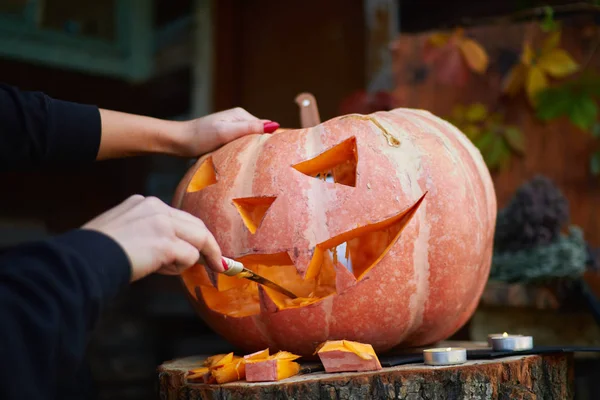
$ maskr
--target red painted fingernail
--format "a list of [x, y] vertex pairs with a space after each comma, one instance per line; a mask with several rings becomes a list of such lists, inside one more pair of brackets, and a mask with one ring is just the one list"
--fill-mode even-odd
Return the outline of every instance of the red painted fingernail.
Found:
[[264, 132], [267, 133], [272, 133], [276, 131], [280, 126], [277, 122], [268, 122], [264, 123]]
[[222, 265], [225, 271], [229, 270], [228, 269], [228, 266], [226, 261], [224, 261], [226, 260], [222, 258]]

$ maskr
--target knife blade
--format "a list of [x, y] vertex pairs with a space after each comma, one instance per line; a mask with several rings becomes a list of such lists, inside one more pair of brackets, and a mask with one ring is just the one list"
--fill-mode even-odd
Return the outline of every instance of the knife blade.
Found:
[[241, 272], [233, 276], [250, 280], [262, 285], [268, 287], [281, 293], [293, 299], [297, 298], [297, 296], [288, 290], [273, 282], [264, 277], [257, 274], [252, 271], [248, 270], [247, 268], [243, 267]]
[[[224, 256], [223, 259], [227, 265], [228, 269], [222, 273], [229, 276], [235, 276], [242, 279], [247, 279], [249, 280], [270, 288], [292, 299], [299, 298], [295, 294], [279, 285], [264, 277], [246, 268], [241, 262], [230, 259]], [[200, 254], [199, 264], [207, 265], [203, 256]]]

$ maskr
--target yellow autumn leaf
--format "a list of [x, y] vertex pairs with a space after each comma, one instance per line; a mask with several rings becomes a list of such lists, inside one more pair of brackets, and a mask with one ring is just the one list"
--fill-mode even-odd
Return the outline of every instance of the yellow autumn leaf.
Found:
[[489, 61], [488, 56], [486, 52], [478, 43], [473, 40], [469, 39], [465, 39], [460, 42], [460, 49], [467, 63], [471, 69], [479, 73], [483, 73], [487, 69]]
[[470, 105], [466, 111], [465, 116], [466, 120], [470, 122], [474, 122], [483, 121], [487, 116], [487, 109], [485, 105], [480, 103], [475, 103]]
[[526, 85], [527, 94], [531, 103], [535, 103], [535, 99], [537, 94], [542, 90], [548, 86], [548, 82], [546, 77], [544, 73], [540, 67], [534, 65], [529, 68]]
[[477, 125], [469, 124], [465, 126], [461, 128], [461, 129], [466, 136], [470, 139], [475, 139], [480, 135], [481, 131], [481, 130]]
[[524, 85], [527, 75], [527, 68], [524, 64], [519, 64], [511, 69], [503, 84], [503, 91], [511, 96], [515, 96]]
[[559, 45], [561, 36], [561, 31], [555, 31], [547, 37], [542, 46], [542, 54], [548, 53], [554, 49]]
[[450, 37], [450, 35], [445, 33], [434, 33], [429, 36], [428, 41], [431, 44], [436, 47], [441, 47], [445, 45], [448, 41]]
[[524, 46], [523, 51], [521, 58], [521, 62], [527, 66], [531, 65], [532, 62], [534, 57], [534, 53], [532, 48], [530, 44], [525, 42]]
[[557, 78], [564, 77], [573, 73], [577, 70], [579, 66], [564, 49], [554, 49], [549, 52], [541, 55], [537, 63], [539, 67], [550, 75]]

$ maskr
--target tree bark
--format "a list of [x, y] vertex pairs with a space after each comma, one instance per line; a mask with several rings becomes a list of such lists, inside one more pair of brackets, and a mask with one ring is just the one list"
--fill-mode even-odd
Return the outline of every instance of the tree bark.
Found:
[[348, 400], [377, 399], [425, 400], [483, 399], [514, 400], [566, 400], [574, 398], [574, 382], [573, 359], [571, 354], [519, 356], [493, 360], [471, 361], [459, 366], [441, 367], [431, 367], [421, 364], [416, 364], [387, 368], [377, 372], [328, 374], [318, 373], [296, 376], [274, 383], [251, 383], [243, 381], [220, 385], [209, 385], [186, 382], [187, 370], [200, 366], [202, 357], [193, 357], [166, 362], [159, 367], [160, 398], [166, 400], [197, 400], [201, 399], [220, 400], [254, 399], [258, 400], [285, 399], [301, 399], [305, 400], [322, 399]]

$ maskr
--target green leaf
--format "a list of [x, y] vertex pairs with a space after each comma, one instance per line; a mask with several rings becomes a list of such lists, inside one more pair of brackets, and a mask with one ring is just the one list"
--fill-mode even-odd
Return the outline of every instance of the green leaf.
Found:
[[596, 120], [598, 109], [596, 104], [594, 100], [587, 96], [577, 98], [578, 101], [573, 102], [570, 109], [569, 116], [572, 123], [576, 126], [584, 130], [590, 129]]
[[564, 83], [561, 85], [573, 92], [580, 92], [591, 97], [600, 97], [600, 76], [596, 73], [587, 70], [582, 72], [584, 73], [579, 77], [573, 80]]
[[524, 137], [521, 131], [515, 127], [511, 126], [507, 127], [504, 133], [504, 136], [509, 146], [516, 152], [520, 154], [525, 154], [525, 144]]
[[493, 138], [488, 151], [486, 153], [486, 160], [489, 168], [495, 168], [502, 164], [503, 159], [510, 155], [510, 151], [505, 142], [499, 135], [492, 134]]
[[558, 28], [558, 24], [557, 23], [554, 19], [554, 12], [552, 8], [553, 7], [547, 6], [543, 8], [545, 13], [543, 21], [539, 24], [544, 32], [548, 32], [556, 30]]
[[549, 88], [541, 92], [537, 98], [537, 109], [536, 113], [539, 119], [546, 121], [564, 116], [568, 116], [571, 122], [576, 126], [584, 130], [589, 130], [596, 120], [598, 109], [596, 103], [588, 91], [583, 90], [579, 90], [571, 85], [564, 85], [560, 87]]
[[486, 154], [485, 153], [489, 147], [493, 142], [495, 135], [491, 132], [488, 131], [480, 135], [478, 139], [474, 141], [475, 146], [479, 149], [482, 154]]
[[590, 161], [590, 170], [592, 174], [592, 175], [596, 176], [600, 175], [600, 152], [596, 151], [596, 152], [592, 154]]
[[557, 118], [564, 115], [568, 115], [573, 101], [573, 95], [571, 91], [566, 88], [556, 87], [558, 88], [548, 88], [539, 93], [537, 100], [537, 115], [539, 119], [546, 121]]

